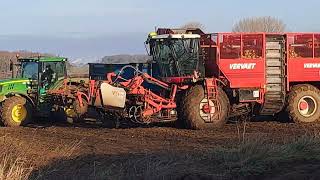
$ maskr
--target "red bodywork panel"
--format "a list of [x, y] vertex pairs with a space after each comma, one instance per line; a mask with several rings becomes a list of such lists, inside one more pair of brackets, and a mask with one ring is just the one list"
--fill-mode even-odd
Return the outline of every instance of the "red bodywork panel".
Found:
[[[223, 59], [225, 60], [220, 60], [220, 64], [219, 62], [220, 69], [225, 76], [228, 80], [231, 88], [263, 88], [265, 84], [265, 76], [264, 71], [265, 67], [265, 63], [264, 59], [256, 60], [249, 60], [239, 59], [241, 60], [235, 59]], [[240, 68], [244, 68], [242, 69], [238, 69]], [[249, 68], [248, 69], [244, 69], [245, 68]]]
[[201, 47], [204, 53], [204, 58], [206, 70], [206, 77], [222, 77], [227, 80], [230, 88], [247, 88], [260, 89], [261, 96], [258, 102], [263, 102], [263, 94], [265, 86], [265, 33], [215, 33], [213, 34], [201, 35]]
[[[286, 70], [287, 87], [288, 91], [291, 82], [306, 82], [311, 81], [315, 82], [320, 81], [320, 33], [285, 33], [281, 34], [271, 33], [216, 33], [210, 35], [210, 40], [208, 35], [202, 35], [202, 40], [201, 47], [206, 52], [211, 52], [211, 56], [207, 53], [205, 57], [206, 65], [207, 77], [221, 75], [227, 79], [231, 88], [260, 88], [263, 92], [266, 84], [265, 75], [266, 77], [266, 63], [265, 59], [266, 49], [266, 40], [268, 36], [273, 36], [278, 35], [284, 37]], [[219, 70], [221, 74], [216, 73], [217, 69]], [[219, 67], [215, 68], [215, 63]]]
[[219, 54], [217, 60], [219, 68], [222, 73], [228, 80], [231, 88], [264, 88], [265, 84], [265, 34], [261, 33], [247, 33], [243, 34], [235, 33], [217, 33], [217, 46]]
[[288, 74], [287, 79], [288, 84], [292, 82], [307, 82], [309, 81], [316, 82], [320, 81], [320, 33], [287, 33], [287, 70]]
[[301, 59], [290, 59], [288, 63], [288, 81], [291, 82], [297, 82], [316, 81], [320, 81], [320, 60], [319, 58], [315, 59], [311, 58], [303, 58], [305, 59], [299, 58]]

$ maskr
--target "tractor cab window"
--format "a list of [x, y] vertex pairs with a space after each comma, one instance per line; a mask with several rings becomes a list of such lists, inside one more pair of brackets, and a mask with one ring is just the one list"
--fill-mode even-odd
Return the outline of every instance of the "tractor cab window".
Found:
[[42, 81], [46, 81], [50, 84], [55, 82], [60, 79], [63, 79], [65, 76], [65, 68], [64, 63], [66, 62], [44, 62], [42, 68], [42, 74], [41, 79]]
[[36, 62], [22, 62], [21, 65], [21, 77], [23, 78], [34, 79], [34, 80], [38, 79], [38, 63]]
[[150, 43], [150, 47], [154, 61], [156, 61], [159, 66], [159, 72], [162, 77], [178, 77], [192, 75], [194, 72], [194, 70], [198, 70], [199, 72], [203, 71], [200, 66], [201, 64], [199, 60], [199, 52], [200, 38], [165, 38], [163, 39], [156, 39]]

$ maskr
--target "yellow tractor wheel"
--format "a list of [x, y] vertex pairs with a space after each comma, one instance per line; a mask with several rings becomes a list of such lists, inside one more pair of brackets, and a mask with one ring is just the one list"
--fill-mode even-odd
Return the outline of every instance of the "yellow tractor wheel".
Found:
[[31, 110], [32, 112], [31, 106], [25, 98], [17, 96], [13, 96], [5, 100], [1, 108], [2, 109], [1, 114], [1, 119], [3, 123], [5, 126], [14, 127], [25, 125], [31, 121]]

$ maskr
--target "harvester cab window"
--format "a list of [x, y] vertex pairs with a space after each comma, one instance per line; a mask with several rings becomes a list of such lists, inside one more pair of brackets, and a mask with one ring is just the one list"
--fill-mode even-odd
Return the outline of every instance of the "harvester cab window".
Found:
[[154, 58], [158, 63], [159, 61], [159, 66], [161, 74], [161, 75], [165, 77], [170, 76], [170, 74], [175, 74], [175, 72], [173, 72], [172, 66], [173, 66], [172, 62], [172, 57], [170, 54], [170, 49], [168, 43], [164, 43], [164, 41], [158, 41], [153, 45], [155, 45], [153, 49], [154, 54]]
[[220, 37], [220, 58], [223, 59], [239, 59], [241, 56], [241, 36], [239, 35], [235, 35], [225, 34], [221, 36]]
[[159, 65], [160, 72], [162, 77], [174, 77], [187, 76], [193, 74], [194, 70], [199, 70], [199, 52], [200, 38], [162, 38], [164, 39], [159, 39], [153, 40], [155, 41], [149, 45], [151, 45], [153, 60], [155, 60]]

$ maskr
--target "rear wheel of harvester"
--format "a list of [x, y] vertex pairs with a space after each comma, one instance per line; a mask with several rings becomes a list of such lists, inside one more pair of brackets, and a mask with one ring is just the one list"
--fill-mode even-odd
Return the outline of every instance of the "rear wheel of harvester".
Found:
[[[218, 93], [217, 102], [209, 101], [205, 95], [204, 87], [200, 85], [195, 86], [190, 88], [190, 89], [182, 99], [179, 109], [179, 114], [180, 122], [183, 121], [185, 122], [185, 127], [191, 129], [210, 129], [219, 128], [226, 124], [229, 109], [230, 105], [228, 98], [224, 91], [219, 87], [217, 88]], [[218, 106], [220, 106], [220, 111], [219, 113]]]
[[320, 102], [320, 90], [317, 88], [311, 85], [305, 84], [301, 85], [297, 85], [292, 88], [290, 94], [289, 92], [288, 101], [288, 105], [287, 110], [291, 119], [295, 122], [298, 123], [314, 123], [318, 121], [319, 121], [320, 115], [320, 108], [319, 110]]
[[4, 125], [9, 127], [13, 127], [22, 126], [27, 124], [31, 121], [32, 115], [32, 109], [30, 104], [25, 98], [16, 96], [14, 96], [5, 100], [2, 105], [1, 118]]

